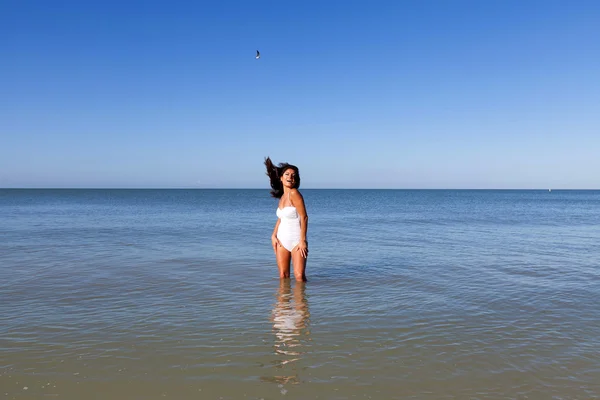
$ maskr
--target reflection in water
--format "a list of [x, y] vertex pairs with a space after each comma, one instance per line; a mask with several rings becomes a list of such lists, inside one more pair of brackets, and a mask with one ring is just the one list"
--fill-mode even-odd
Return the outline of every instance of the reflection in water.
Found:
[[295, 282], [293, 287], [290, 279], [280, 280], [280, 285], [276, 295], [277, 300], [272, 311], [271, 319], [275, 336], [274, 348], [278, 358], [273, 364], [279, 369], [283, 369], [286, 374], [262, 379], [264, 380], [279, 383], [299, 383], [297, 373], [298, 368], [295, 364], [299, 361], [306, 352], [307, 344], [310, 340], [309, 321], [309, 308], [305, 290], [307, 284], [303, 282]]

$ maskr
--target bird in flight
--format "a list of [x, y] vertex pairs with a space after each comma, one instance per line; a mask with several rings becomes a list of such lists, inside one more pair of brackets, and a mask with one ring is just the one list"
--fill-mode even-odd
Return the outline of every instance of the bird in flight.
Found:
[[257, 49], [255, 59], [259, 59], [260, 57], [260, 53]]

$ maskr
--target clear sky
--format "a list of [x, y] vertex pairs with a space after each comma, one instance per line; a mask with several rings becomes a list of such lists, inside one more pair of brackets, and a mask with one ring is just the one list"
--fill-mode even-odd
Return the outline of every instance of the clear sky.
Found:
[[[457, 0], [373, 1], [334, 0], [204, 1], [4, 0], [0, 2], [0, 187], [182, 187], [267, 188], [263, 160], [268, 154], [275, 162], [286, 161], [299, 166], [304, 188], [600, 188], [600, 1]], [[257, 49], [263, 57], [254, 59]]]

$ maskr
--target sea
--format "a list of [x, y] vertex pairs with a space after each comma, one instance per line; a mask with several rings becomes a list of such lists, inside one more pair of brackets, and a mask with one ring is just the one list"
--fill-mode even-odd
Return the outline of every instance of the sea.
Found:
[[307, 283], [279, 279], [270, 237], [276, 222], [277, 200], [270, 197], [268, 189], [1, 189], [0, 194], [0, 399], [527, 399], [600, 399], [600, 191], [548, 190], [347, 190], [301, 189], [309, 217]]

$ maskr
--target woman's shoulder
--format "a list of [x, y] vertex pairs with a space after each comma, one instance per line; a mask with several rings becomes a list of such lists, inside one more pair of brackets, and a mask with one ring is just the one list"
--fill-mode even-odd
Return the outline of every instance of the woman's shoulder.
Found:
[[299, 190], [295, 188], [290, 190], [290, 197], [293, 199], [303, 199], [303, 197]]

